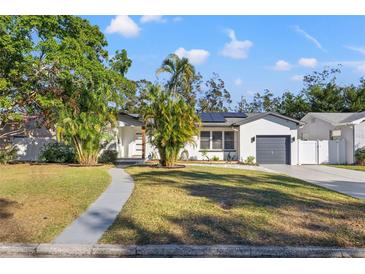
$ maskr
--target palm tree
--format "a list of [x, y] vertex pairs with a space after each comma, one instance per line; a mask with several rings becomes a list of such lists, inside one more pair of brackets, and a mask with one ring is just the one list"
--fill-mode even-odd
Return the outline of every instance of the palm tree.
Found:
[[167, 83], [167, 89], [174, 95], [179, 94], [186, 98], [190, 98], [192, 89], [192, 83], [196, 77], [195, 69], [193, 65], [189, 61], [187, 58], [183, 57], [181, 58], [177, 55], [173, 53], [169, 55], [166, 59], [164, 59], [159, 69], [157, 69], [156, 74], [158, 75], [162, 73], [169, 73], [171, 76]]
[[194, 106], [186, 102], [182, 98], [179, 94], [173, 97], [156, 86], [152, 85], [149, 87], [148, 98], [148, 103], [142, 110], [144, 119], [146, 122], [146, 132], [149, 137], [149, 142], [158, 150], [160, 157], [160, 163], [162, 166], [173, 167], [178, 159], [179, 153], [184, 147], [188, 143], [194, 144], [194, 138], [199, 132], [200, 119], [196, 113]]

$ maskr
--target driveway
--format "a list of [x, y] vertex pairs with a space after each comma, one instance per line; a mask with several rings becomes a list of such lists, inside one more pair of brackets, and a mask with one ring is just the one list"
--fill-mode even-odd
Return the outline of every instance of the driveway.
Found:
[[317, 165], [303, 165], [299, 166], [281, 165], [262, 165], [266, 168], [277, 172], [286, 174], [293, 177], [324, 187], [361, 199], [365, 199], [365, 172], [360, 171], [356, 171], [344, 169], [325, 166]]

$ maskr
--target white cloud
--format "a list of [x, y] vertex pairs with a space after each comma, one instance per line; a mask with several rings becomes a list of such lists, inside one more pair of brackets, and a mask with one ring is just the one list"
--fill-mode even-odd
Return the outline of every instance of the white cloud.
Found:
[[364, 48], [360, 47], [346, 46], [346, 48], [360, 53], [360, 54], [365, 55], [365, 46]]
[[358, 65], [357, 68], [358, 72], [363, 73], [365, 74], [365, 62], [364, 64]]
[[179, 16], [178, 16], [176, 17], [175, 17], [172, 19], [174, 23], [175, 22], [179, 22], [183, 20], [183, 18]]
[[303, 75], [293, 75], [291, 78], [291, 80], [296, 81], [302, 81], [303, 79]]
[[240, 78], [236, 78], [238, 79], [235, 79], [234, 84], [237, 86], [241, 86], [243, 82], [242, 81]]
[[274, 70], [281, 71], [287, 71], [291, 69], [291, 65], [287, 62], [284, 60], [279, 60], [275, 63]]
[[201, 49], [196, 49], [186, 50], [185, 48], [179, 47], [175, 52], [175, 54], [179, 56], [180, 58], [184, 57], [188, 58], [191, 63], [195, 65], [198, 64], [204, 63], [206, 61], [210, 54], [208, 51]]
[[317, 66], [318, 62], [316, 58], [301, 58], [298, 60], [298, 64], [301, 66], [306, 67], [313, 68]]
[[144, 24], [145, 23], [156, 22], [161, 23], [165, 23], [167, 21], [163, 16], [155, 15], [143, 15], [145, 16], [141, 16], [140, 21], [140, 23]]
[[227, 29], [228, 37], [232, 40], [228, 43], [226, 43], [221, 53], [223, 56], [228, 57], [234, 59], [243, 59], [247, 58], [249, 49], [253, 46], [253, 43], [249, 40], [243, 40], [241, 41], [236, 39], [235, 31], [231, 29]]
[[326, 52], [326, 51], [322, 46], [321, 44], [316, 38], [309, 34], [298, 26], [297, 25], [292, 28], [297, 32], [301, 34], [308, 40], [312, 43], [318, 48], [323, 51]]
[[116, 33], [120, 34], [125, 37], [129, 38], [138, 36], [141, 30], [139, 26], [128, 16], [124, 15], [119, 15], [121, 16], [117, 16], [111, 20], [110, 24], [108, 25], [106, 29], [106, 33]]

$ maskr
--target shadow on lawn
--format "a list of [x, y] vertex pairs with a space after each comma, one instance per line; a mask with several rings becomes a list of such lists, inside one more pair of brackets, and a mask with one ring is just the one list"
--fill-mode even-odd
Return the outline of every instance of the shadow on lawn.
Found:
[[[161, 172], [155, 171], [141, 172], [133, 176], [137, 183], [141, 181], [152, 186], [167, 186], [179, 188], [186, 190], [190, 196], [204, 197], [215, 203], [228, 202], [234, 207], [240, 207], [250, 205], [261, 207], [279, 208], [288, 205], [294, 205], [311, 209], [343, 209], [361, 211], [365, 212], [365, 202], [354, 199], [350, 202], [341, 202], [332, 197], [325, 200], [324, 196], [331, 191], [325, 188], [290, 177], [282, 175], [266, 173], [261, 173], [256, 177], [254, 173], [250, 176], [242, 174], [224, 174], [199, 171], [186, 171], [174, 170]], [[291, 193], [297, 189], [300, 189], [302, 196]], [[151, 182], [151, 178], [157, 179]], [[344, 195], [338, 193], [339, 197]], [[172, 178], [178, 178], [176, 181]]]
[[13, 214], [11, 211], [12, 208], [16, 206], [17, 206], [18, 203], [14, 201], [8, 199], [2, 198], [0, 198], [0, 220], [10, 218], [14, 215]]
[[18, 202], [3, 198], [0, 198], [0, 242], [27, 242], [27, 238], [21, 226], [17, 222], [14, 217], [13, 209], [20, 207]]
[[[133, 231], [135, 244], [158, 244], [169, 243], [192, 244], [219, 244], [288, 245], [355, 246], [365, 246], [365, 231], [358, 228], [364, 227], [365, 217], [365, 203], [359, 200], [354, 199], [350, 201], [337, 201], [336, 198], [322, 196], [325, 189], [290, 177], [268, 173], [248, 176], [243, 174], [225, 174], [200, 171], [180, 170], [156, 171], [152, 170], [132, 175], [136, 181], [153, 186], [165, 186], [182, 189], [190, 196], [204, 198], [223, 210], [221, 205], [226, 204], [230, 205], [229, 209], [222, 212], [217, 207], [217, 215], [209, 215], [201, 213], [192, 216], [190, 212], [181, 212], [180, 217], [172, 216], [160, 216], [175, 230], [157, 229], [151, 231], [136, 223], [130, 217], [122, 216], [112, 228], [117, 230], [122, 229]], [[229, 214], [231, 209], [243, 209], [248, 207], [275, 213], [279, 220], [272, 220], [270, 215], [267, 219], [256, 220], [257, 216], [238, 215]], [[280, 222], [289, 223], [288, 229], [280, 230]], [[301, 188], [301, 196], [290, 191], [297, 188]], [[276, 227], [272, 227], [272, 222], [276, 223]], [[300, 222], [291, 224], [294, 220]]]
[[264, 246], [264, 245], [289, 246], [331, 246], [354, 247], [364, 247], [365, 243], [365, 233], [351, 235], [356, 231], [351, 231], [346, 235], [336, 235], [336, 233], [327, 234], [326, 231], [336, 230], [329, 226], [324, 224], [319, 225], [315, 223], [308, 223], [309, 228], [317, 230], [322, 233], [313, 233], [305, 236], [297, 231], [280, 230], [273, 230], [268, 225], [262, 225], [258, 226], [253, 222], [246, 218], [236, 219], [227, 216], [227, 217], [207, 215], [202, 214], [194, 217], [184, 217], [180, 218], [164, 216], [163, 217], [169, 224], [172, 229], [168, 230], [163, 230], [149, 229], [127, 217], [121, 218], [117, 224], [113, 225], [113, 229], [122, 230], [133, 231], [133, 238], [129, 239], [123, 236], [116, 240], [121, 244], [135, 244], [139, 245], [152, 244], [194, 244], [198, 245], [217, 244], [234, 244]]

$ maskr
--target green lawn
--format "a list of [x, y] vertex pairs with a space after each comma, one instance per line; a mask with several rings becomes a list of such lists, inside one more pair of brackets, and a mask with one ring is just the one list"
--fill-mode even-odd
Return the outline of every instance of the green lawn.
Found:
[[205, 167], [190, 167], [170, 170], [145, 167], [128, 167], [126, 171], [132, 175], [136, 183], [134, 192], [115, 222], [103, 236], [100, 243], [129, 244], [164, 244], [168, 243], [191, 244], [241, 244], [264, 245], [294, 245], [298, 246], [309, 245], [365, 247], [365, 202], [286, 176], [245, 170]]
[[353, 170], [360, 171], [364, 171], [365, 173], [365, 166], [355, 165], [327, 165], [331, 167], [341, 168]]
[[49, 242], [88, 207], [105, 189], [110, 182], [110, 178], [106, 167], [70, 167], [62, 165], [34, 165], [20, 164], [18, 165], [12, 165], [0, 166], [0, 242]]

